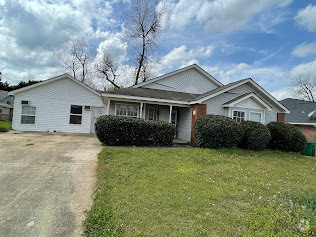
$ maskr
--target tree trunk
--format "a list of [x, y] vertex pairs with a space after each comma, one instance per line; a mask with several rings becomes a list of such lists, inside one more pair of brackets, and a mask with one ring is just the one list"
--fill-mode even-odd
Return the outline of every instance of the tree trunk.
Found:
[[145, 52], [145, 46], [146, 48], [145, 40], [145, 36], [143, 36], [143, 41], [142, 52], [141, 57], [139, 62], [139, 66], [138, 67], [136, 76], [135, 81], [135, 85], [139, 84], [138, 83], [140, 72], [143, 65], [144, 58]]

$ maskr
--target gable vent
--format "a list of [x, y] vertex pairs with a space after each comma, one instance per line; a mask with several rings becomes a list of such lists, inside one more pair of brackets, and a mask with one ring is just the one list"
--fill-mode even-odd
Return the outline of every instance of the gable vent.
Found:
[[30, 105], [30, 101], [22, 100], [21, 103], [23, 105]]

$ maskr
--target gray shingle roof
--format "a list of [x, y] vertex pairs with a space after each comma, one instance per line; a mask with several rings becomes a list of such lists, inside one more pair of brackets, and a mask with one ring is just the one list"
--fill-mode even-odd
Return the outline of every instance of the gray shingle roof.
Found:
[[195, 98], [195, 100], [198, 100], [208, 96], [216, 93], [226, 89], [234, 85], [246, 80], [249, 80], [249, 78], [244, 79], [240, 80], [239, 80], [225, 85], [212, 90], [203, 94], [202, 94]]
[[316, 103], [314, 102], [307, 101], [295, 99], [288, 98], [281, 101], [280, 102], [291, 111], [290, 114], [285, 114], [285, 120], [286, 122], [295, 123], [315, 123], [316, 125], [316, 119], [308, 117], [308, 114], [315, 110], [316, 110]]
[[248, 92], [250, 93], [246, 93], [239, 96], [235, 98], [224, 103], [223, 105], [226, 105], [234, 102], [242, 98], [247, 96], [248, 95], [254, 93], [252, 92]]
[[101, 94], [113, 94], [131, 96], [145, 97], [159, 99], [164, 99], [178, 101], [189, 102], [194, 100], [200, 94], [195, 94], [179, 92], [162, 90], [153, 89], [145, 88], [122, 88], [124, 89], [113, 90], [104, 92]]

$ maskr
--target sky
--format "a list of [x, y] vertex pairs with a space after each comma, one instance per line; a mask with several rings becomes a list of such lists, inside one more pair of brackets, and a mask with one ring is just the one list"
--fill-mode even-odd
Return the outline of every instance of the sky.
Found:
[[[155, 73], [159, 75], [196, 63], [224, 84], [250, 77], [279, 100], [294, 96], [290, 90], [292, 79], [301, 74], [316, 72], [316, 0], [193, 0], [162, 0], [168, 7], [169, 20], [165, 21], [163, 34], [158, 43], [157, 56], [161, 61], [155, 69]], [[111, 54], [119, 64], [121, 69], [132, 70], [130, 51], [130, 44], [124, 40], [123, 33], [127, 13], [133, 6], [133, 0], [73, 0], [52, 0], [48, 1], [38, 0], [0, 0], [0, 70], [3, 75], [3, 80], [15, 84], [22, 80], [44, 80], [64, 73], [64, 68], [53, 54], [68, 47], [68, 42], [84, 37], [87, 41], [95, 58], [99, 57], [104, 52]], [[127, 86], [129, 78], [122, 76], [120, 80], [126, 80]]]

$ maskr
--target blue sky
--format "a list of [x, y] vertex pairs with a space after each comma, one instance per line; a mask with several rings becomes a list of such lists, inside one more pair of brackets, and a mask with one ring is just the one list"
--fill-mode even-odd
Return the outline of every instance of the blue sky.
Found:
[[[197, 63], [224, 84], [248, 77], [252, 78], [279, 99], [292, 96], [289, 90], [292, 78], [300, 74], [311, 72], [316, 73], [316, 1], [295, 0], [216, 0], [212, 1], [204, 0], [163, 0], [169, 8], [169, 21], [165, 23], [163, 36], [159, 42], [158, 55], [162, 62], [154, 70], [157, 75], [171, 71], [193, 63]], [[133, 1], [126, 0], [97, 1], [82, 0], [68, 1], [64, 0], [48, 1], [37, 0], [31, 1], [0, 0], [0, 69], [3, 73], [3, 79], [13, 84], [21, 80], [42, 80], [63, 73], [63, 68], [52, 53], [67, 48], [67, 42], [83, 37], [87, 39], [96, 59], [104, 52], [112, 54], [119, 63], [122, 72], [121, 83], [128, 85], [133, 69], [131, 64], [130, 47], [122, 36], [126, 12], [130, 11]]]

